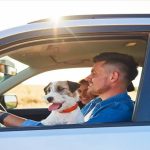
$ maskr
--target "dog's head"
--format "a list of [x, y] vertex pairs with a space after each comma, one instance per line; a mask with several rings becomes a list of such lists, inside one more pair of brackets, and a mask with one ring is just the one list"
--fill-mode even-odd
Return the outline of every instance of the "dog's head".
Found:
[[49, 111], [53, 110], [57, 110], [61, 111], [75, 104], [78, 100], [77, 94], [77, 90], [79, 87], [81, 85], [75, 82], [69, 81], [59, 81], [55, 82], [52, 82], [47, 85], [44, 89], [45, 95], [45, 99], [50, 103], [52, 103], [53, 104], [48, 107]]

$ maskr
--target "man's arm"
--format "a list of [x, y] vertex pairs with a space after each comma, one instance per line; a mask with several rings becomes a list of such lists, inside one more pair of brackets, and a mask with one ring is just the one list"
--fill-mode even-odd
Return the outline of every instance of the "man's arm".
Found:
[[0, 111], [0, 123], [8, 127], [17, 127], [22, 126], [20, 125], [28, 119], [26, 119], [15, 115], [2, 111]]

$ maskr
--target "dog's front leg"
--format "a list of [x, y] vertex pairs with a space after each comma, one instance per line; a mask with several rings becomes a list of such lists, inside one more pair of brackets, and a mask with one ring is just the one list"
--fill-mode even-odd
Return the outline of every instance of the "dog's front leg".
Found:
[[45, 125], [53, 125], [62, 124], [60, 120], [61, 120], [59, 116], [58, 112], [52, 111], [50, 115], [46, 118], [41, 121], [42, 124]]

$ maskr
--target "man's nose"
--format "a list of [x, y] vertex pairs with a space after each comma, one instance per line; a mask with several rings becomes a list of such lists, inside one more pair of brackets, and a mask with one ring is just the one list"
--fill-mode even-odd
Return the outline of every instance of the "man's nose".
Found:
[[89, 82], [90, 80], [91, 82], [91, 74], [89, 75], [84, 79]]

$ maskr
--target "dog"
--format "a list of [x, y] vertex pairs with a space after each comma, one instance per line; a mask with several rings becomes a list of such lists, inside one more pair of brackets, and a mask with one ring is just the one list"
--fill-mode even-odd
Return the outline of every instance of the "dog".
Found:
[[44, 89], [45, 95], [45, 99], [51, 104], [48, 108], [49, 111], [51, 111], [50, 115], [45, 119], [40, 122], [44, 125], [49, 125], [68, 124], [75, 124], [82, 123], [84, 122], [84, 118], [82, 113], [77, 103], [79, 101], [77, 91], [78, 87], [79, 89], [80, 84], [70, 81], [55, 81], [57, 82], [52, 82], [47, 85]]

